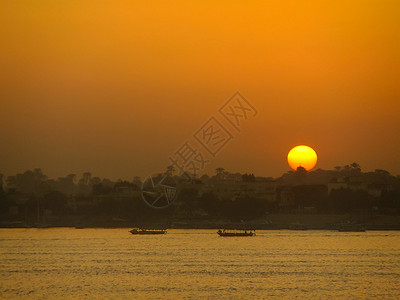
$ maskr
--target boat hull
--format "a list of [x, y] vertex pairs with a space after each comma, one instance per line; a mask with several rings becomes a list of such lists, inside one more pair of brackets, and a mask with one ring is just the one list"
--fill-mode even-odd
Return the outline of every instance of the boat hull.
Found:
[[255, 234], [227, 234], [219, 233], [220, 236], [225, 237], [243, 237], [248, 236], [252, 236]]
[[138, 235], [146, 235], [161, 234], [165, 234], [166, 232], [166, 230], [136, 230], [134, 229], [130, 231], [131, 234]]
[[224, 237], [248, 237], [256, 235], [254, 234], [256, 233], [251, 231], [249, 232], [231, 232], [223, 231], [219, 230], [218, 232], [217, 230], [218, 235]]

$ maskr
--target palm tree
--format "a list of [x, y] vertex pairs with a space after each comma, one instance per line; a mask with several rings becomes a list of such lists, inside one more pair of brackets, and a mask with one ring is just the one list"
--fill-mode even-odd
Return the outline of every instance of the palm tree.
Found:
[[83, 184], [88, 185], [89, 185], [91, 177], [92, 174], [89, 172], [84, 172], [82, 176], [82, 180]]

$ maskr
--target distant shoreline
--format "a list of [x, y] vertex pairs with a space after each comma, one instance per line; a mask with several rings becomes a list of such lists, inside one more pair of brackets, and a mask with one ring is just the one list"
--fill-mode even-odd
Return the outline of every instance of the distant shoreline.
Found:
[[343, 226], [350, 227], [361, 227], [366, 230], [400, 230], [400, 215], [385, 215], [345, 214], [341, 215], [329, 214], [269, 214], [260, 219], [250, 220], [241, 220], [235, 221], [223, 219], [217, 219], [209, 217], [179, 217], [142, 218], [138, 220], [128, 220], [116, 218], [102, 218], [98, 217], [84, 219], [80, 217], [66, 218], [59, 218], [51, 220], [43, 224], [26, 224], [22, 221], [10, 221], [3, 220], [0, 224], [0, 228], [57, 228], [61, 227], [78, 228], [131, 228], [135, 227], [150, 228], [191, 229], [216, 229], [225, 228], [248, 229], [271, 230], [337, 230]]
[[[1, 226], [0, 229], [52, 229], [63, 228], [78, 229], [76, 230], [83, 229], [130, 229], [136, 226], [126, 227], [88, 227], [78, 228], [70, 226], [62, 226], [40, 227], [7, 227]], [[293, 229], [287, 228], [281, 227], [283, 228], [255, 228], [251, 227], [246, 230], [252, 230], [275, 231], [279, 230], [296, 231], [339, 231], [339, 229], [329, 228], [309, 228], [302, 230]], [[232, 229], [240, 229], [233, 226], [229, 226], [225, 227], [179, 227], [165, 228], [168, 229], [197, 230], [216, 230], [225, 228]], [[400, 231], [400, 227], [393, 228], [366, 228], [365, 231]], [[352, 230], [347, 232], [353, 232]]]
[[[304, 231], [311, 230], [324, 230], [337, 231], [341, 228], [338, 226], [303, 226], [300, 228], [282, 225], [268, 226], [261, 224], [250, 224], [224, 223], [219, 226], [215, 224], [214, 225], [208, 224], [173, 224], [170, 226], [165, 227], [157, 226], [141, 226], [137, 225], [105, 226], [100, 225], [98, 226], [52, 226], [52, 225], [40, 227], [34, 226], [13, 226], [1, 225], [0, 229], [50, 229], [61, 228], [88, 229], [113, 229], [122, 228], [126, 229], [137, 228], [152, 228], [175, 229], [203, 229], [216, 230], [225, 228], [226, 229], [271, 230], [271, 231], [276, 230]], [[400, 231], [400, 225], [370, 225], [368, 224], [363, 228], [367, 231]]]

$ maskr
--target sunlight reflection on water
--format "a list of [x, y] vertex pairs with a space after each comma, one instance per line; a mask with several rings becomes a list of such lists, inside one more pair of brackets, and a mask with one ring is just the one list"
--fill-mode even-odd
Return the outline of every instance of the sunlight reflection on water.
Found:
[[166, 235], [133, 236], [125, 229], [80, 229], [58, 228], [54, 229], [0, 229], [0, 298], [41, 298], [45, 299], [66, 298], [84, 299], [103, 298], [113, 299], [150, 298], [264, 298], [268, 297], [355, 298], [400, 298], [400, 232], [377, 232], [343, 233], [331, 231], [258, 231], [256, 237], [219, 238], [215, 230], [169, 230]]

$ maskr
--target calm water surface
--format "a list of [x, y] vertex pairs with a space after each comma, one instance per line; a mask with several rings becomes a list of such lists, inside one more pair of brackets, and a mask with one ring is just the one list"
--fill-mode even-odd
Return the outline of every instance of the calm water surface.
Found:
[[400, 232], [341, 233], [330, 231], [258, 231], [257, 237], [227, 238], [219, 237], [214, 230], [169, 230], [166, 235], [155, 236], [133, 236], [125, 229], [60, 229], [0, 229], [0, 298], [69, 299], [102, 299], [165, 298], [169, 299], [184, 298], [188, 299], [209, 298], [310, 298], [315, 299], [338, 298], [377, 298], [400, 299]]

